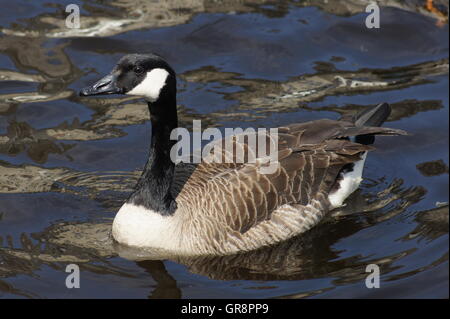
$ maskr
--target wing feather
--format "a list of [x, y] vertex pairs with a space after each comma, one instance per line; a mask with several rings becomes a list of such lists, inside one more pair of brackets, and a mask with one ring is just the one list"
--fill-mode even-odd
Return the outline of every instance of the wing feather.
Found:
[[[362, 153], [374, 149], [370, 146], [351, 142], [346, 137], [364, 134], [403, 134], [403, 131], [378, 127], [356, 127], [352, 122], [327, 120], [318, 120], [279, 128], [278, 141], [278, 167], [272, 174], [263, 174], [260, 169], [264, 165], [257, 161], [253, 163], [239, 163], [236, 155], [225, 150], [226, 142], [232, 143], [234, 150], [240, 149], [244, 152], [246, 161], [252, 155], [259, 159], [258, 154], [250, 145], [247, 139], [228, 137], [215, 143], [222, 146], [220, 156], [222, 160], [227, 159], [230, 163], [203, 162], [197, 165], [187, 164], [178, 164], [173, 185], [173, 192], [178, 195], [177, 200], [190, 207], [191, 214], [195, 214], [196, 208], [200, 201], [197, 197], [207, 204], [208, 211], [203, 212], [222, 224], [222, 229], [231, 229], [239, 236], [264, 221], [277, 217], [272, 214], [282, 205], [288, 204], [294, 207], [306, 207], [313, 200], [320, 201], [326, 209], [329, 205], [327, 198], [343, 166], [359, 160]], [[267, 150], [274, 140], [268, 134], [265, 139]], [[210, 234], [217, 238], [218, 234]]]

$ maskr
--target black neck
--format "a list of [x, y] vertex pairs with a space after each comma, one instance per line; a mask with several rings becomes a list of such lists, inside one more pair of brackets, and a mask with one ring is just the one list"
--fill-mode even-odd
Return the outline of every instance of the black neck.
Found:
[[140, 205], [150, 209], [163, 215], [172, 215], [176, 209], [176, 203], [171, 193], [171, 189], [175, 165], [170, 157], [170, 151], [176, 141], [170, 139], [170, 134], [173, 129], [177, 127], [176, 92], [165, 92], [166, 94], [161, 94], [160, 98], [154, 102], [148, 102], [152, 127], [152, 132], [149, 158], [144, 168], [144, 170], [135, 188], [134, 192], [127, 201], [135, 205]]

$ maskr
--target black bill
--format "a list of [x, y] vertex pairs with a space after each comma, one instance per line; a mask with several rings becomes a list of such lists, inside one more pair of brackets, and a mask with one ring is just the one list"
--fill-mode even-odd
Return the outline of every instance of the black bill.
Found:
[[111, 74], [109, 74], [98, 81], [92, 85], [84, 88], [78, 93], [82, 96], [98, 95], [105, 94], [116, 94], [121, 93], [121, 91], [117, 86], [116, 80], [116, 76]]

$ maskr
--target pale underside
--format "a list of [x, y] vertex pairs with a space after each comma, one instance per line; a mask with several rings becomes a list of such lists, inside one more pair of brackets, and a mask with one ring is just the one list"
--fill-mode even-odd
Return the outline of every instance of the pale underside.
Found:
[[[120, 243], [132, 246], [164, 249], [178, 254], [189, 255], [212, 254], [218, 255], [229, 254], [251, 250], [285, 240], [306, 231], [315, 225], [332, 209], [342, 204], [346, 197], [357, 188], [360, 182], [365, 153], [373, 147], [349, 141], [346, 137], [364, 134], [374, 134], [391, 135], [402, 134], [398, 130], [376, 127], [355, 127], [353, 122], [326, 120], [321, 120], [299, 124], [295, 124], [278, 129], [278, 163], [274, 172], [267, 174], [261, 173], [261, 167], [267, 166], [260, 158], [254, 163], [236, 163], [236, 154], [223, 153], [223, 161], [232, 161], [232, 163], [177, 164], [172, 189], [178, 208], [172, 216], [163, 216], [142, 207], [125, 204], [118, 213], [113, 223], [113, 236]], [[245, 154], [255, 153], [255, 149], [249, 148], [248, 139], [237, 139], [230, 136], [236, 148], [241, 148]], [[341, 175], [342, 168], [355, 165], [350, 175]], [[267, 149], [272, 141], [267, 135]]]

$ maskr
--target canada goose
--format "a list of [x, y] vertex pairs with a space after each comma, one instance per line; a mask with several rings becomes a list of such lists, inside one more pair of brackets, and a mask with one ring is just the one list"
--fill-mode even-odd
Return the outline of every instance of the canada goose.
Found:
[[[120, 59], [111, 73], [92, 85], [81, 90], [80, 95], [84, 96], [104, 94], [125, 94], [145, 97], [148, 103], [152, 128], [149, 158], [135, 189], [116, 215], [112, 227], [112, 237], [121, 244], [136, 247], [158, 249], [181, 255], [223, 255], [251, 250], [285, 240], [306, 231], [318, 223], [327, 212], [342, 205], [345, 199], [359, 187], [367, 151], [371, 150], [375, 135], [405, 135], [405, 131], [379, 127], [390, 114], [390, 106], [385, 103], [369, 108], [354, 116], [345, 117], [337, 121], [325, 119], [291, 125], [278, 128], [278, 163], [275, 173], [264, 174], [259, 171], [261, 163], [226, 163], [174, 164], [170, 157], [170, 149], [177, 142], [170, 139], [171, 131], [177, 127], [176, 75], [172, 68], [159, 56], [152, 54], [129, 54]], [[245, 142], [239, 143], [234, 140], [236, 145], [246, 149]]]

